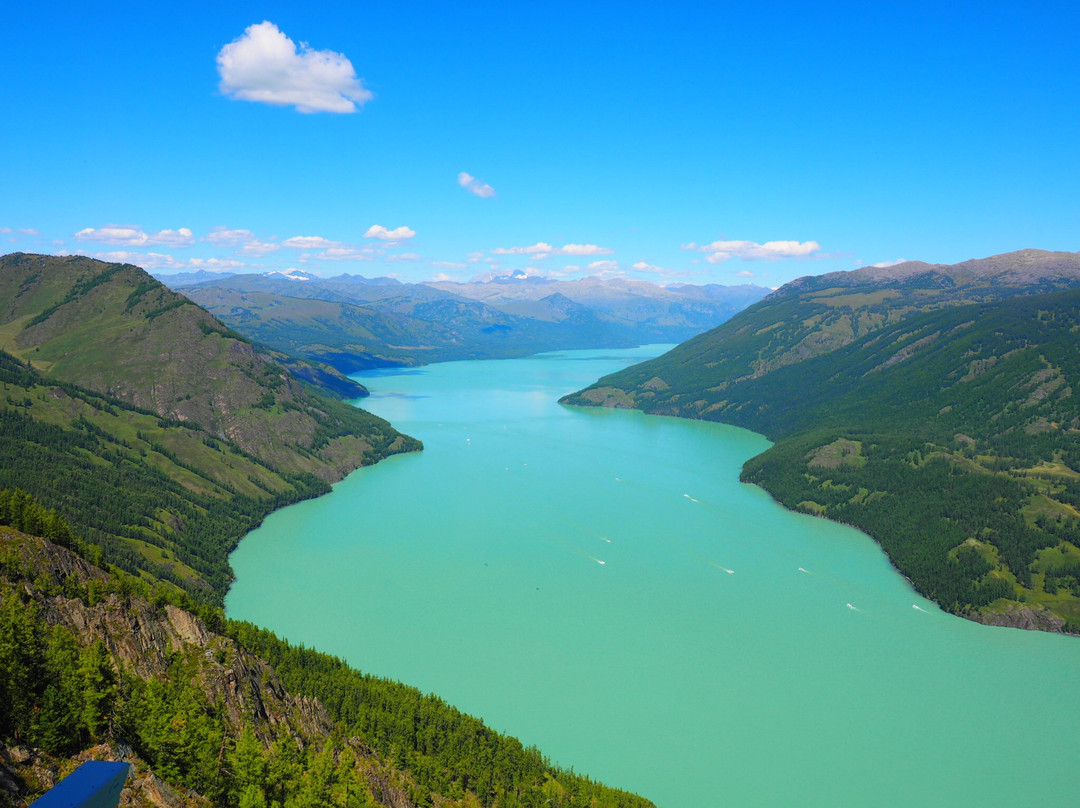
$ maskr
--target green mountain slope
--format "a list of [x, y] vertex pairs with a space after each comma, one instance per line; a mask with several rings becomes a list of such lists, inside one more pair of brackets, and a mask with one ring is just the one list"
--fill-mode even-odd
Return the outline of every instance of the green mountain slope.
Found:
[[[691, 417], [708, 417], [707, 409], [727, 397], [720, 393], [779, 369], [832, 351], [914, 314], [944, 308], [1080, 286], [1080, 254], [1029, 250], [948, 266], [911, 262], [888, 268], [874, 267], [795, 280], [716, 328], [683, 343], [662, 357], [634, 366], [605, 379], [604, 385], [626, 392], [637, 406], [647, 411]], [[664, 390], [657, 377], [673, 388]]]
[[0, 261], [0, 487], [21, 487], [56, 509], [104, 552], [104, 558], [131, 573], [168, 581], [202, 600], [220, 601], [232, 577], [226, 556], [240, 538], [276, 506], [329, 491], [329, 482], [389, 454], [419, 448], [419, 443], [396, 432], [384, 421], [328, 395], [319, 395], [296, 375], [310, 372], [314, 378], [329, 371], [286, 359], [292, 369], [238, 337], [197, 306], [166, 289], [137, 268], [83, 259], [14, 255]]
[[195, 614], [169, 592], [108, 574], [63, 547], [23, 533], [48, 521], [54, 533], [64, 530], [36, 503], [0, 490], [0, 805], [24, 804], [83, 759], [129, 759], [135, 770], [125, 789], [124, 805], [273, 805], [413, 808], [417, 806], [593, 806], [597, 808], [650, 808], [651, 802], [555, 767], [538, 752], [416, 689], [358, 672], [333, 657], [293, 646], [248, 624], [225, 620], [217, 610], [204, 606]]
[[[565, 399], [566, 403], [641, 407], [644, 411], [718, 420], [752, 428], [778, 441], [770, 450], [745, 464], [743, 479], [763, 485], [784, 505], [859, 526], [875, 537], [915, 587], [951, 611], [988, 622], [1054, 630], [1080, 631], [1080, 404], [1080, 355], [1076, 350], [1080, 324], [1080, 289], [1037, 295], [1015, 295], [990, 303], [950, 306], [894, 318], [861, 337], [813, 357], [755, 372], [748, 341], [759, 333], [762, 311], [751, 309], [724, 326], [732, 338], [699, 339]], [[718, 367], [751, 369], [747, 375], [717, 378]], [[790, 295], [772, 306], [798, 306], [801, 298]], [[873, 294], [857, 286], [859, 296]]]

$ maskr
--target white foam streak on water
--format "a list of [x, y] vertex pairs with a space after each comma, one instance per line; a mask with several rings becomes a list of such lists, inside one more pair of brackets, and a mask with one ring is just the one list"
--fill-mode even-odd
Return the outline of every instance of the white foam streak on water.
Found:
[[[263, 624], [289, 638], [343, 656], [359, 668], [431, 691], [578, 771], [653, 798], [661, 808], [711, 806], [977, 805], [983, 808], [1069, 803], [1080, 790], [1074, 751], [1080, 739], [1080, 702], [1066, 686], [1080, 669], [1080, 639], [980, 626], [913, 603], [913, 592], [871, 540], [850, 528], [781, 509], [765, 491], [737, 482], [741, 463], [769, 446], [759, 435], [714, 424], [557, 406], [557, 398], [650, 353], [605, 351], [525, 360], [437, 365], [404, 375], [378, 373], [362, 379], [375, 393], [364, 404], [425, 443], [426, 451], [364, 468], [336, 486], [333, 494], [280, 510], [243, 541], [231, 559], [238, 577], [227, 601], [229, 615]], [[598, 537], [619, 537], [605, 547], [604, 574], [581, 562]], [[1027, 726], [1054, 743], [1019, 743], [1015, 732]], [[460, 452], [462, 426], [478, 439], [468, 452]], [[690, 489], [703, 507], [677, 506]]]

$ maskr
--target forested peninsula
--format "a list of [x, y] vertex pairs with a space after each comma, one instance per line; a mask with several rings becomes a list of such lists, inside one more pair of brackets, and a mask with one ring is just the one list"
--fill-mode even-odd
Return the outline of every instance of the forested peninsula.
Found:
[[775, 441], [774, 447], [745, 463], [742, 478], [762, 486], [785, 506], [857, 526], [873, 536], [915, 588], [950, 612], [986, 623], [1080, 634], [1080, 402], [1074, 392], [1080, 389], [1080, 255], [1028, 250], [950, 266], [913, 263], [798, 279], [721, 325], [660, 357], [612, 375], [562, 400], [569, 405], [636, 407], [650, 413], [722, 421], [755, 430]]
[[84, 258], [15, 254], [0, 258], [0, 805], [27, 803], [86, 759], [125, 759], [135, 764], [124, 798], [132, 805], [177, 806], [581, 806], [647, 808], [652, 803], [552, 765], [541, 753], [416, 689], [361, 673], [335, 658], [282, 641], [264, 629], [226, 619], [220, 606], [232, 577], [227, 553], [274, 508], [328, 491], [332, 481], [388, 455], [421, 449], [419, 442], [348, 402], [367, 392], [330, 366], [299, 359], [252, 343], [136, 267]]

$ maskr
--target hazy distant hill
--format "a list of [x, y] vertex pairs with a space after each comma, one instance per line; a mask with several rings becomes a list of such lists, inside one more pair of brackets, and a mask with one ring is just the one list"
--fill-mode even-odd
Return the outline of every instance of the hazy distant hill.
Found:
[[344, 275], [327, 279], [292, 279], [278, 272], [262, 275], [236, 275], [182, 287], [186, 294], [231, 327], [257, 341], [313, 359], [323, 360], [346, 372], [366, 367], [456, 360], [521, 356], [544, 351], [596, 347], [627, 347], [650, 342], [676, 342], [714, 326], [769, 291], [759, 287], [683, 286], [670, 290], [645, 282], [587, 280], [566, 282], [534, 278], [500, 278], [484, 283], [405, 284], [392, 279]]
[[1080, 632], [1080, 401], [1072, 393], [1080, 388], [1080, 287], [1080, 270], [1080, 255], [1026, 251], [948, 267], [909, 264], [798, 280], [719, 327], [658, 358], [609, 376], [564, 401], [575, 404], [637, 407], [648, 412], [716, 420], [749, 427], [778, 441], [771, 450], [745, 464], [744, 479], [762, 484], [784, 504], [860, 526], [880, 541], [898, 568], [923, 592], [951, 610], [989, 622]]
[[384, 421], [309, 386], [324, 381], [352, 392], [364, 392], [335, 372], [257, 349], [183, 296], [170, 291], [137, 267], [87, 259], [14, 254], [0, 258], [0, 378], [5, 386], [0, 411], [0, 486], [28, 489], [106, 550], [106, 558], [130, 571], [153, 575], [211, 600], [221, 598], [231, 577], [226, 555], [244, 533], [276, 506], [327, 491], [329, 482], [391, 453], [418, 448], [419, 443], [396, 432]]

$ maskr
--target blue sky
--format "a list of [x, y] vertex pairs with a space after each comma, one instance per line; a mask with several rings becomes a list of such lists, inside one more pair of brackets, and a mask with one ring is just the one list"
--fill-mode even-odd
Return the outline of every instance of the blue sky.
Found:
[[323, 274], [465, 279], [516, 268], [563, 278], [599, 274], [652, 280], [777, 285], [795, 277], [907, 258], [947, 263], [1029, 247], [1080, 251], [1080, 3], [535, 3], [356, 3], [325, 10], [312, 3], [126, 4], [29, 4], [4, 11], [0, 67], [5, 115], [0, 132], [0, 238], [3, 251], [79, 252], [171, 272], [197, 268], [261, 271], [296, 267]]

